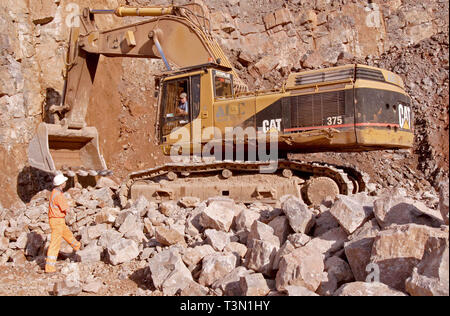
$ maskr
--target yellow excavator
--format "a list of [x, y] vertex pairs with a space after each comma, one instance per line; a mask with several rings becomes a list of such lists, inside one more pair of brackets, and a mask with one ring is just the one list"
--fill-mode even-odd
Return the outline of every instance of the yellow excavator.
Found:
[[[29, 145], [29, 161], [31, 166], [51, 173], [60, 172], [74, 178], [106, 176], [111, 174], [100, 152], [96, 127], [86, 127], [86, 112], [100, 55], [163, 59], [168, 71], [157, 75], [156, 82], [158, 105], [156, 134], [163, 153], [173, 157], [175, 162], [131, 173], [122, 188], [121, 194], [134, 199], [141, 195], [156, 201], [177, 200], [184, 196], [192, 196], [204, 199], [213, 196], [224, 196], [246, 203], [258, 200], [265, 203], [273, 203], [286, 194], [296, 195], [309, 204], [316, 205], [339, 194], [351, 194], [367, 190], [367, 175], [349, 165], [331, 165], [319, 162], [310, 163], [289, 159], [289, 153], [346, 152], [412, 148], [414, 138], [410, 100], [398, 75], [382, 69], [356, 64], [290, 74], [282, 88], [266, 91], [250, 92], [212, 35], [210, 23], [200, 5], [190, 4], [181, 6], [138, 8], [121, 7], [115, 10], [83, 10], [80, 27], [71, 30], [67, 62], [67, 75], [62, 104], [51, 109], [55, 117], [62, 118], [57, 124], [41, 123], [34, 138]], [[100, 32], [95, 23], [96, 14], [114, 14], [118, 16], [152, 16], [153, 18], [134, 24]], [[181, 93], [186, 100], [180, 102]]]

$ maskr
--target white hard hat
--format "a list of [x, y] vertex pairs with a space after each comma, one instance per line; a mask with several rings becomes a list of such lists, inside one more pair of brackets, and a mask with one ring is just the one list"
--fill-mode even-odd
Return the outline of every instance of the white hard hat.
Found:
[[62, 174], [58, 174], [54, 177], [53, 181], [53, 185], [56, 186], [58, 186], [62, 184], [68, 180], [69, 179]]

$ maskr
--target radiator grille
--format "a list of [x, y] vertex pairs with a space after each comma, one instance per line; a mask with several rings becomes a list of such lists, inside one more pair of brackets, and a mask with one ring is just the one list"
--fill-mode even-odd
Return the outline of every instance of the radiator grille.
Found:
[[376, 81], [385, 82], [384, 76], [383, 76], [382, 72], [378, 70], [365, 68], [357, 67], [356, 70], [356, 79], [360, 79], [371, 80]]
[[290, 97], [291, 105], [291, 128], [309, 127], [326, 125], [327, 118], [331, 116], [341, 116], [345, 115], [345, 91], [339, 91], [335, 92], [331, 92], [316, 94], [297, 96]]

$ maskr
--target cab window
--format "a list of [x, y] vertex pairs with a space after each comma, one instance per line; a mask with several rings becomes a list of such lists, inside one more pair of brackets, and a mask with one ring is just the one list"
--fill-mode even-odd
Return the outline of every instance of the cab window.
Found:
[[200, 76], [193, 76], [190, 77], [163, 82], [162, 88], [160, 120], [161, 124], [161, 132], [162, 136], [165, 136], [189, 123], [191, 120], [199, 115], [200, 105]]
[[214, 71], [214, 77], [215, 97], [218, 98], [229, 98], [233, 97], [233, 87], [232, 76], [231, 74], [219, 71]]

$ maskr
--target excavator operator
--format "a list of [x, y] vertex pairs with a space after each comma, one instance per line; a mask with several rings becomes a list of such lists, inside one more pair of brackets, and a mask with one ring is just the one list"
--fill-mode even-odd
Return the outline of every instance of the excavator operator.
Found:
[[177, 115], [186, 116], [188, 115], [188, 107], [187, 94], [184, 92], [180, 94], [180, 102], [176, 110]]

